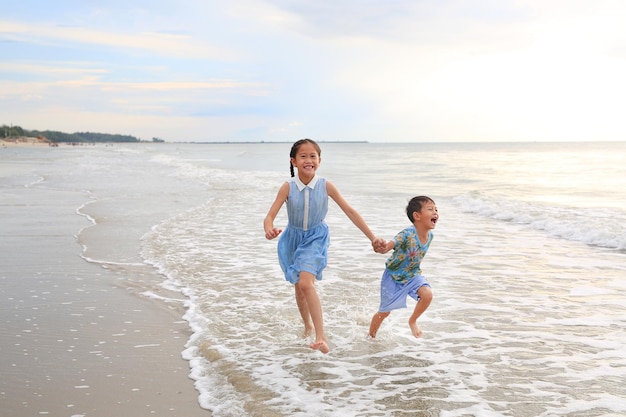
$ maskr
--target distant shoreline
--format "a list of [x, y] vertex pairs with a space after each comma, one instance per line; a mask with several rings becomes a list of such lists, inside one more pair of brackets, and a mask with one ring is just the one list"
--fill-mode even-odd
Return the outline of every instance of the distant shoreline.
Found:
[[[189, 144], [279, 144], [292, 143], [295, 141], [210, 141], [204, 142], [188, 141], [183, 142], [165, 142], [168, 143], [173, 143], [182, 144], [180, 143]], [[357, 144], [369, 143], [369, 141], [362, 140], [360, 141], [349, 141], [345, 140], [329, 141], [316, 140], [316, 142], [321, 143], [340, 143]]]
[[34, 137], [13, 137], [11, 138], [0, 139], [0, 144], [2, 147], [6, 147], [43, 146], [56, 146], [53, 143], [45, 139], [41, 139]]
[[[5, 147], [19, 147], [42, 146], [56, 147], [60, 145], [75, 146], [79, 145], [112, 144], [129, 144], [129, 142], [55, 142], [45, 139], [41, 139], [34, 137], [14, 137], [10, 138], [0, 139], [0, 146]], [[171, 142], [165, 141], [158, 143], [169, 144], [186, 144], [203, 145], [226, 144], [278, 144], [293, 143], [293, 141], [208, 141], [204, 142], [192, 141], [173, 141]], [[320, 143], [362, 144], [370, 142], [366, 141], [346, 141], [338, 140], [336, 141], [316, 141]], [[144, 144], [149, 143], [151, 144], [156, 142], [141, 141], [132, 143]]]

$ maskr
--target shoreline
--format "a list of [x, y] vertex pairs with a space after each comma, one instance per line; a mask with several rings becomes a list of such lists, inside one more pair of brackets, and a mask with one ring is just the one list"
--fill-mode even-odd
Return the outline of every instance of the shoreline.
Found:
[[0, 147], [29, 147], [33, 146], [40, 147], [54, 147], [55, 145], [51, 142], [44, 140], [32, 137], [17, 137], [19, 138], [0, 139]]
[[[4, 359], [0, 365], [0, 399], [5, 417], [43, 415], [88, 417], [109, 415], [210, 417], [213, 413], [200, 407], [199, 394], [190, 375], [190, 363], [181, 356], [193, 331], [184, 318], [183, 295], [157, 287], [163, 279], [152, 266], [140, 265], [129, 267], [91, 262], [81, 256], [83, 251], [76, 235], [88, 225], [84, 216], [77, 215], [76, 208], [85, 203], [85, 193], [44, 182], [32, 182], [30, 176], [39, 162], [29, 156], [15, 159], [8, 155], [0, 161], [5, 174], [0, 176], [0, 192], [4, 197], [0, 212], [0, 228], [4, 231], [0, 244], [0, 298], [4, 307], [0, 310], [0, 351]], [[132, 283], [149, 282], [153, 293], [163, 296], [163, 300], [144, 295], [145, 288]], [[41, 143], [20, 143], [6, 146], [33, 147], [49, 146]], [[114, 239], [105, 245], [115, 245]]]

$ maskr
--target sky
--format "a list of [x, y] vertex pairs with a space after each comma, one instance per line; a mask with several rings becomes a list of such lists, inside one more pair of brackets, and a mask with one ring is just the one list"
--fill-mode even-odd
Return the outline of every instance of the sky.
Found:
[[306, 137], [322, 141], [419, 142], [626, 141], [626, 1], [620, 0], [179, 0], [175, 2], [160, 0], [19, 0], [0, 3], [0, 124], [20, 126], [25, 129], [128, 134], [143, 140], [190, 141], [292, 141]]

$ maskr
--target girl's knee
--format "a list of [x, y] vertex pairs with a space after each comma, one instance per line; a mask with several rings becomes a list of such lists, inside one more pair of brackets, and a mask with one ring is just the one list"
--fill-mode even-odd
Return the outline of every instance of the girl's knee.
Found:
[[301, 292], [299, 293], [304, 293], [311, 290], [315, 288], [315, 279], [314, 275], [304, 272], [300, 273], [299, 281], [296, 285], [296, 291]]

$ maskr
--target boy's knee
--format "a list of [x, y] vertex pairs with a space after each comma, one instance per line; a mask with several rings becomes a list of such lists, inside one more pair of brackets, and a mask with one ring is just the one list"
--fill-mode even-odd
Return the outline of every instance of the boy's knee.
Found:
[[429, 302], [431, 301], [433, 297], [433, 293], [431, 287], [427, 286], [423, 286], [418, 290], [418, 294], [419, 298], [425, 301]]

